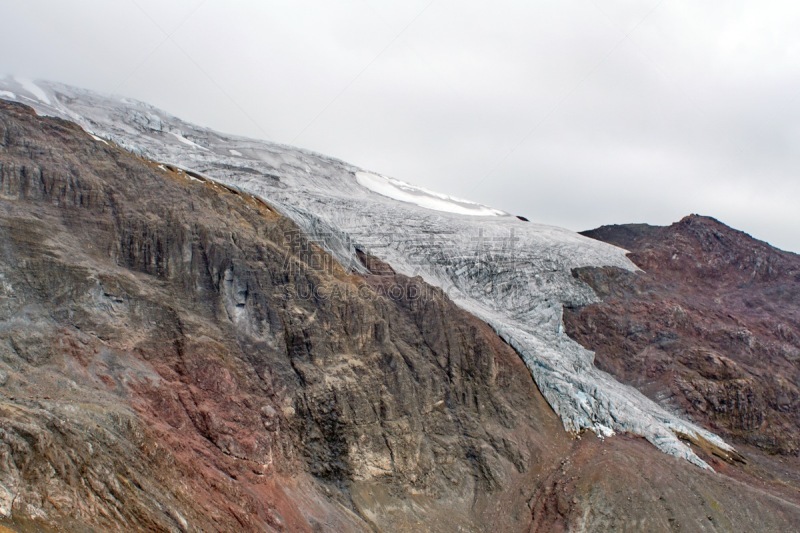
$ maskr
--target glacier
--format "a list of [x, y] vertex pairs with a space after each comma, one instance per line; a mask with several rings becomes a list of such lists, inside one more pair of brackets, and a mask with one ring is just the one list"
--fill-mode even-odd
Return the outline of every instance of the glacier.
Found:
[[0, 80], [0, 95], [33, 106], [39, 114], [50, 115], [77, 122], [98, 141], [110, 141], [137, 154], [259, 196], [285, 214], [347, 269], [364, 273], [356, 250], [374, 255], [404, 275], [420, 277], [445, 291], [455, 303], [488, 323], [524, 360], [541, 392], [570, 432], [592, 431], [602, 438], [626, 432], [642, 436], [662, 451], [704, 468], [710, 468], [683, 440], [706, 441], [726, 452], [735, 450], [716, 435], [677, 416], [594, 366], [594, 354], [563, 334], [563, 306], [581, 306], [597, 301], [594, 291], [571, 275], [574, 268], [611, 266], [634, 271], [637, 267], [627, 259], [625, 250], [581, 236], [566, 229], [521, 220], [502, 211], [421, 188], [310, 151], [271, 142], [224, 134], [186, 122], [145, 103], [50, 82], [20, 82], [11, 77]]

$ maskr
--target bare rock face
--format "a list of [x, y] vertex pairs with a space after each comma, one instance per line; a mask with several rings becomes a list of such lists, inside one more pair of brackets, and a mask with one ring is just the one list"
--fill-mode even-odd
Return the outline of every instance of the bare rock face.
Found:
[[73, 123], [37, 116], [25, 106], [0, 102], [0, 524], [21, 531], [371, 531], [547, 531], [627, 529], [745, 530], [786, 531], [800, 523], [800, 508], [793, 488], [758, 485], [748, 473], [697, 452], [724, 473], [715, 474], [662, 454], [637, 437], [572, 439], [542, 397], [520, 357], [489, 328], [419, 278], [406, 278], [375, 258], [360, 253], [366, 275], [346, 271], [262, 200], [206, 179], [139, 158], [115, 146], [93, 139]]
[[[3, 291], [0, 340], [3, 376], [0, 431], [0, 513], [18, 525], [30, 519], [40, 526], [156, 529], [349, 530], [426, 522], [447, 531], [455, 524], [472, 530], [486, 519], [519, 530], [531, 521], [526, 502], [537, 488], [531, 480], [571, 444], [516, 354], [483, 323], [456, 308], [442, 292], [365, 257], [374, 274], [359, 277], [344, 271], [314, 244], [301, 240], [296, 226], [253, 197], [141, 159], [92, 139], [76, 126], [56, 119], [40, 119], [22, 106], [2, 104], [0, 174], [0, 273]], [[518, 510], [512, 517], [496, 508], [499, 501]]]
[[631, 250], [629, 257], [645, 271], [637, 274], [608, 269], [585, 269], [576, 274], [605, 297], [604, 302], [571, 311], [565, 318], [568, 332], [586, 346], [596, 351], [596, 365], [677, 411], [688, 413], [692, 419], [735, 442], [751, 444], [765, 451], [796, 456], [800, 450], [800, 256], [777, 250], [713, 219], [692, 215], [667, 228], [642, 225], [606, 226], [585, 234]]

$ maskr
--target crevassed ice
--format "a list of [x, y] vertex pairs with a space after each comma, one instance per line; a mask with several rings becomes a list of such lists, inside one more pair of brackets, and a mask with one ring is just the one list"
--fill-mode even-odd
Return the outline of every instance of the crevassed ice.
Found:
[[[388, 262], [401, 274], [422, 276], [427, 282], [444, 289], [457, 304], [489, 323], [522, 357], [543, 394], [569, 431], [591, 430], [604, 437], [619, 431], [641, 435], [662, 451], [709, 468], [676, 434], [701, 437], [726, 450], [733, 450], [717, 436], [671, 414], [634, 389], [621, 384], [593, 365], [593, 354], [563, 334], [562, 307], [596, 302], [594, 291], [571, 276], [572, 269], [586, 266], [612, 266], [631, 270], [635, 269], [623, 250], [557, 227], [523, 222], [498, 210], [433, 192], [374, 174], [337, 160], [288, 146], [226, 135], [186, 123], [148, 105], [131, 100], [104, 96], [65, 85], [38, 83], [50, 95], [35, 105], [40, 112], [72, 119], [101, 136], [151, 158], [189, 168], [262, 197], [290, 217], [313, 238], [318, 239], [343, 264], [359, 270], [354, 251], [358, 247]], [[153, 128], [134, 117], [157, 116], [162, 128]], [[170, 131], [180, 131], [201, 143], [187, 142]]]

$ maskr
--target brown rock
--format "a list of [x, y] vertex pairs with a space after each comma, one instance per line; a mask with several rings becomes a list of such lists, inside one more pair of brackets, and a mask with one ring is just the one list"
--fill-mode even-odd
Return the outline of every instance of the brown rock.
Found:
[[596, 352], [596, 365], [640, 389], [663, 404], [686, 415], [737, 443], [748, 443], [771, 453], [798, 455], [800, 445], [800, 256], [773, 248], [715, 220], [692, 215], [667, 228], [639, 225], [603, 227], [585, 234], [629, 249], [631, 259], [645, 271], [636, 275], [607, 269], [586, 269], [575, 273], [604, 296], [604, 302], [565, 314], [568, 333]]

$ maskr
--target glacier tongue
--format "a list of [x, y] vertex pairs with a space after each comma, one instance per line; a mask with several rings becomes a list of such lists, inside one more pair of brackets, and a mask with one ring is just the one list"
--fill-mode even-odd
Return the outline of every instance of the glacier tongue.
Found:
[[[563, 229], [521, 221], [498, 210], [441, 195], [368, 172], [335, 159], [277, 144], [226, 135], [189, 124], [143, 103], [98, 94], [58, 84], [39, 82], [35, 86], [48, 94], [29, 100], [38, 112], [72, 120], [100, 136], [153, 159], [189, 168], [219, 181], [259, 195], [293, 219], [305, 232], [325, 246], [342, 265], [361, 271], [355, 249], [362, 249], [385, 261], [401, 273], [422, 278], [446, 291], [456, 303], [487, 322], [521, 355], [546, 399], [572, 432], [589, 429], [604, 437], [622, 431], [642, 436], [664, 452], [709, 468], [677, 435], [706, 440], [724, 450], [733, 449], [715, 435], [668, 412], [632, 388], [623, 385], [593, 365], [593, 354], [563, 334], [562, 306], [584, 305], [597, 300], [591, 289], [571, 276], [574, 268], [588, 266], [612, 266], [632, 270], [636, 268], [625, 256], [625, 251]], [[0, 79], [0, 89], [24, 93], [26, 86]]]

